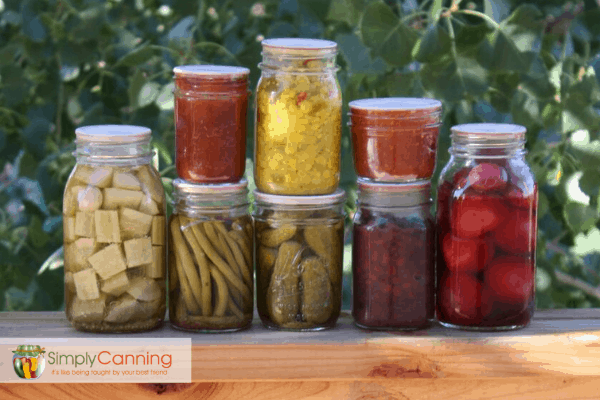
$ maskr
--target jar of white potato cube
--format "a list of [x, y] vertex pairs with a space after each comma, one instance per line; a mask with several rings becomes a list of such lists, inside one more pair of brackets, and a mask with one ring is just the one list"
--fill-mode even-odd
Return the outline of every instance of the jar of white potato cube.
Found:
[[151, 164], [152, 154], [150, 143], [151, 130], [145, 127], [121, 125], [99, 125], [77, 128], [76, 133], [76, 164], [66, 184], [63, 201], [65, 292], [66, 315], [71, 324], [78, 330], [93, 332], [138, 332], [157, 328], [163, 323], [166, 307], [166, 219], [166, 207], [164, 191], [159, 174]]
[[250, 327], [252, 321], [253, 303], [253, 229], [249, 209], [247, 181], [228, 184], [195, 184], [177, 178], [173, 183], [174, 210], [169, 222], [169, 320], [174, 328], [196, 332], [234, 332]]

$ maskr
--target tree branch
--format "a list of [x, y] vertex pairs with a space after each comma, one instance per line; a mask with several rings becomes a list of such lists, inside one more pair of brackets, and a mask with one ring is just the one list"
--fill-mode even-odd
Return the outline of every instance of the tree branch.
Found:
[[594, 287], [580, 280], [562, 272], [557, 270], [554, 271], [556, 277], [559, 282], [569, 285], [573, 286], [581, 290], [587, 294], [596, 298], [600, 300], [600, 289]]

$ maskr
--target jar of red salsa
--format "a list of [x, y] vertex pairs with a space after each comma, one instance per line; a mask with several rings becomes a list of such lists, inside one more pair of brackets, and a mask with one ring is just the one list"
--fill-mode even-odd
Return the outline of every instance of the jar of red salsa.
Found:
[[390, 184], [359, 182], [357, 212], [354, 217], [353, 240], [353, 308], [352, 312], [356, 325], [362, 328], [377, 330], [405, 330], [420, 329], [429, 326], [434, 317], [434, 271], [435, 263], [434, 230], [435, 226], [431, 212], [430, 184], [428, 180], [423, 182], [402, 184]]
[[441, 173], [438, 187], [437, 216], [437, 318], [444, 326], [476, 330], [505, 330], [525, 327], [530, 321], [534, 313], [537, 198], [538, 194], [535, 178], [525, 159], [525, 128], [516, 124], [460, 124], [452, 128], [451, 158]]
[[430, 179], [435, 169], [438, 138], [442, 103], [438, 100], [423, 98], [375, 98], [358, 100], [350, 102], [350, 122], [354, 151], [354, 157], [356, 172], [359, 178], [381, 182], [405, 182]]
[[178, 177], [190, 182], [211, 184], [239, 182], [245, 173], [246, 129], [248, 98], [248, 81], [249, 69], [241, 67], [204, 65], [189, 65], [174, 67], [175, 95], [175, 120], [176, 166]]

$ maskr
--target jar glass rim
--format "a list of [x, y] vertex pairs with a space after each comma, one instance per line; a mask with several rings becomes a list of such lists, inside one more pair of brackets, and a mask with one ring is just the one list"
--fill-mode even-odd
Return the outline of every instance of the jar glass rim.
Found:
[[75, 132], [77, 141], [105, 143], [133, 143], [146, 141], [150, 140], [152, 133], [151, 129], [143, 126], [125, 125], [90, 125], [76, 128]]
[[284, 49], [307, 50], [307, 51], [314, 50], [337, 50], [337, 43], [333, 41], [320, 39], [294, 38], [272, 38], [270, 39], [265, 39], [261, 42], [262, 48], [273, 49]]
[[523, 126], [515, 124], [503, 123], [468, 123], [466, 124], [462, 124], [451, 127], [452, 134], [463, 136], [470, 136], [474, 135], [482, 137], [497, 138], [508, 136], [520, 137], [524, 136], [526, 132], [526, 128]]
[[364, 181], [359, 178], [357, 182], [358, 190], [364, 193], [404, 193], [427, 192], [431, 192], [431, 182], [427, 180], [403, 183], [384, 183], [368, 181]]
[[326, 195], [295, 196], [281, 195], [276, 195], [264, 193], [257, 190], [254, 191], [254, 197], [256, 201], [269, 204], [286, 205], [294, 206], [299, 205], [323, 205], [339, 203], [345, 201], [346, 195], [345, 190], [338, 188], [334, 193]]

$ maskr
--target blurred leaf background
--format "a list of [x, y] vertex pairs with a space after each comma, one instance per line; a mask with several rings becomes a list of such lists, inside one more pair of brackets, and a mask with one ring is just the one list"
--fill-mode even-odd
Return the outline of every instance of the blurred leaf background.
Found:
[[[538, 0], [526, 3], [513, 0], [462, 1], [458, 0], [229, 0], [0, 0], [0, 233], [0, 310], [58, 310], [64, 308], [63, 292], [61, 203], [64, 186], [75, 161], [72, 156], [75, 127], [85, 125], [111, 123], [135, 124], [151, 127], [160, 172], [168, 193], [175, 173], [173, 166], [174, 145], [172, 68], [177, 65], [207, 63], [250, 67], [252, 89], [259, 79], [260, 40], [275, 37], [327, 38], [339, 44], [339, 76], [345, 103], [358, 98], [396, 96], [434, 97], [443, 101], [444, 109], [436, 176], [448, 158], [449, 126], [467, 122], [513, 122], [528, 128], [527, 157], [535, 172], [540, 189], [536, 288], [538, 308], [600, 307], [600, 89], [600, 7], [597, 1], [568, 2]], [[354, 211], [355, 179], [345, 107], [342, 155], [342, 186], [349, 191], [348, 223]], [[344, 308], [350, 308], [350, 243], [346, 244]], [[247, 171], [251, 184], [253, 141], [249, 139]], [[248, 137], [252, 139], [253, 121], [249, 112]]]

